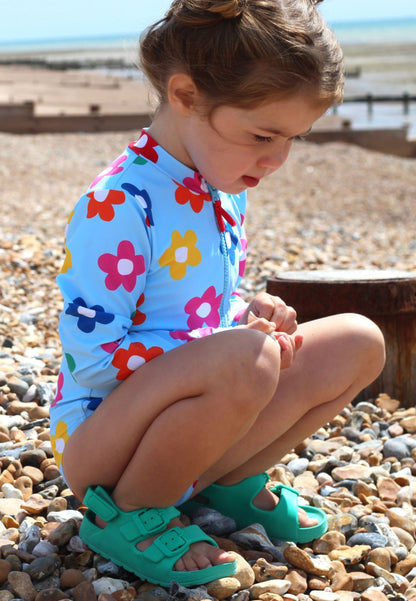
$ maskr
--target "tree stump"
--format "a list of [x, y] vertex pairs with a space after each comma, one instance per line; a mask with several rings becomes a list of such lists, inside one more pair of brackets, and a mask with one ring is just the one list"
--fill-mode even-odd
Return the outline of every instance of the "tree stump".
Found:
[[299, 323], [339, 313], [350, 312], [360, 313], [373, 320], [382, 330], [386, 343], [386, 365], [380, 376], [358, 396], [356, 400], [364, 400], [372, 398], [383, 392], [399, 400], [402, 406], [407, 407], [416, 405], [416, 273], [393, 270], [345, 270], [281, 272], [267, 281], [267, 292], [280, 297], [297, 311]]

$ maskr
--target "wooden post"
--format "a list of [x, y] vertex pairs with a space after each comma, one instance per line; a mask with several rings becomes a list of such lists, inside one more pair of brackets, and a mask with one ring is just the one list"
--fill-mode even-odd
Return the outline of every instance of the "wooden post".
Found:
[[409, 103], [410, 101], [409, 94], [405, 92], [403, 95], [403, 110], [405, 115], [408, 115], [409, 113]]
[[386, 365], [378, 379], [358, 396], [357, 400], [373, 399], [380, 393], [384, 392], [399, 400], [402, 406], [407, 407], [416, 405], [416, 273], [391, 270], [347, 270], [282, 272], [267, 281], [267, 291], [271, 294], [279, 296], [288, 304], [294, 307], [298, 315], [298, 321], [302, 322], [339, 313], [352, 312], [363, 314], [373, 320], [382, 330], [386, 343]]

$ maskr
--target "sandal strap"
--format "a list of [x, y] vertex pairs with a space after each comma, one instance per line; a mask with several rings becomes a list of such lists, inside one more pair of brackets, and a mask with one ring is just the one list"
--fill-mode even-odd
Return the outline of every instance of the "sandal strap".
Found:
[[89, 487], [84, 498], [85, 505], [94, 513], [107, 522], [109, 522], [117, 518], [121, 517], [123, 523], [120, 523], [119, 530], [123, 537], [129, 542], [142, 540], [166, 530], [171, 520], [179, 516], [180, 512], [175, 507], [159, 508], [144, 508], [134, 511], [128, 512], [124, 512], [117, 507], [105, 489], [99, 486]]
[[179, 559], [189, 550], [190, 544], [203, 541], [209, 542], [212, 545], [218, 547], [217, 543], [200, 529], [197, 525], [191, 525], [184, 528], [174, 527], [160, 534], [146, 550], [142, 552], [148, 559], [156, 563], [160, 562], [164, 558], [174, 558]]

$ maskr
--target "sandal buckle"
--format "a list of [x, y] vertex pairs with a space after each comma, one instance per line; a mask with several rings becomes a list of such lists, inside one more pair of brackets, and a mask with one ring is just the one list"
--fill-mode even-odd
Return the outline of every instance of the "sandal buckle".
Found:
[[138, 515], [140, 523], [145, 532], [150, 535], [158, 533], [163, 527], [167, 526], [166, 520], [161, 512], [156, 508], [145, 508], [138, 511]]
[[181, 533], [181, 528], [175, 527], [166, 531], [162, 534], [153, 542], [165, 556], [170, 556], [172, 557], [178, 555], [179, 551], [182, 554], [188, 550], [189, 545], [185, 537]]

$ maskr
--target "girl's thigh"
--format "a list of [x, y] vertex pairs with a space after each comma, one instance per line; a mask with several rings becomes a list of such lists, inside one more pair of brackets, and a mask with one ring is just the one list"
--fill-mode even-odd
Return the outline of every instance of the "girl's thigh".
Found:
[[335, 399], [349, 388], [356, 394], [377, 377], [384, 365], [385, 356], [383, 335], [376, 324], [362, 315], [354, 314], [340, 314], [300, 324], [298, 330], [304, 337], [303, 345], [290, 369], [282, 371], [277, 394], [280, 398], [293, 399], [304, 403], [303, 409], [307, 411], [310, 407]]
[[[142, 441], [152, 436], [169, 409], [170, 420], [181, 419], [177, 430], [179, 434], [188, 415], [184, 412], [184, 402], [189, 408], [189, 420], [198, 418], [200, 425], [208, 426], [210, 420], [218, 426], [218, 420], [232, 423], [244, 418], [244, 411], [258, 412], [268, 402], [277, 384], [276, 368], [278, 361], [273, 362], [276, 345], [265, 335], [253, 330], [235, 329], [193, 341], [157, 357], [142, 366], [109, 394], [89, 417], [80, 424], [70, 437], [64, 449], [63, 464], [68, 480], [75, 474], [75, 480], [91, 483], [112, 484], [118, 481], [126, 467], [140, 449]], [[163, 444], [163, 433], [159, 430], [160, 444]], [[93, 476], [97, 478], [96, 482], [91, 481]]]

